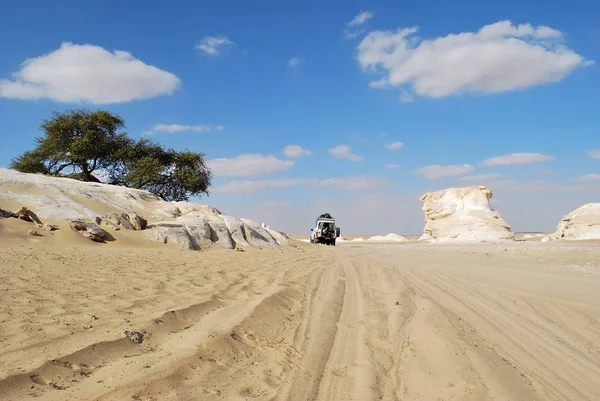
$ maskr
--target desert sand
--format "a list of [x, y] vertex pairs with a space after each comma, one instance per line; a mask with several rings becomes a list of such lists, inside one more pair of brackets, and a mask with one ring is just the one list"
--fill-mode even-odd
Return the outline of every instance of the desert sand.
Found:
[[[294, 400], [599, 400], [600, 396], [600, 249], [596, 243], [514, 241], [506, 244], [428, 244], [412, 240], [399, 243], [349, 242], [333, 247], [295, 242], [293, 246], [228, 250], [187, 251], [150, 241], [140, 232], [117, 231], [113, 242], [94, 243], [67, 229], [32, 237], [26, 234], [30, 223], [14, 219], [0, 219], [0, 400]], [[141, 332], [141, 342], [132, 341], [124, 331]]]

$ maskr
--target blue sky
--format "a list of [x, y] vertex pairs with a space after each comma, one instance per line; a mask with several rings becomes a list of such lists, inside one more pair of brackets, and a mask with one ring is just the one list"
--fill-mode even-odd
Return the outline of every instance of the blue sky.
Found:
[[7, 166], [11, 158], [32, 147], [40, 122], [54, 111], [80, 107], [107, 109], [125, 118], [129, 135], [136, 138], [148, 135], [168, 147], [204, 152], [216, 175], [210, 197], [200, 199], [229, 214], [253, 218], [290, 232], [307, 232], [315, 216], [326, 211], [339, 218], [343, 231], [361, 234], [419, 233], [424, 225], [419, 196], [426, 192], [455, 186], [486, 185], [495, 193], [491, 203], [516, 230], [551, 231], [563, 214], [587, 202], [599, 201], [600, 177], [600, 74], [600, 3], [593, 1], [552, 2], [459, 2], [315, 2], [169, 2], [109, 1], [58, 1], [4, 2], [0, 5], [0, 108], [1, 130], [0, 166]]

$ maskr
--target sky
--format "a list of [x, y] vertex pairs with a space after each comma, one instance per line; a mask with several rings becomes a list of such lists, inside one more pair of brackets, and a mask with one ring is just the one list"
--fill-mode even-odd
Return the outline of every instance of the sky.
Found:
[[167, 147], [203, 153], [214, 175], [210, 194], [192, 200], [210, 204], [227, 214], [254, 219], [290, 233], [308, 233], [317, 215], [327, 212], [337, 218], [343, 234], [422, 234], [424, 219], [420, 198], [424, 193], [453, 187], [484, 185], [494, 192], [490, 203], [516, 231], [553, 231], [562, 215], [588, 202], [600, 202], [600, 2], [574, 0], [568, 3], [555, 1], [376, 1], [284, 2], [278, 1], [160, 2], [99, 0], [94, 2], [66, 0], [0, 1], [0, 167], [7, 167], [14, 156], [34, 147], [34, 138], [41, 135], [40, 123], [55, 111], [83, 108], [108, 110], [125, 118], [127, 133], [134, 138], [149, 137]]

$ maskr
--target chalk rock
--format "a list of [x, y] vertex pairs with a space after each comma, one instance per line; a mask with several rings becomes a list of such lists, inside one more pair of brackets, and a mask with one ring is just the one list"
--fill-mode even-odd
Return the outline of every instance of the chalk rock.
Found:
[[[202, 249], [214, 246], [232, 249], [238, 247], [294, 246], [289, 236], [274, 229], [266, 223], [261, 224], [251, 220], [226, 215], [214, 207], [190, 202], [168, 202], [146, 191], [94, 182], [83, 182], [68, 178], [49, 177], [39, 174], [31, 174], [21, 173], [14, 170], [0, 168], [0, 200], [21, 204], [36, 211], [39, 216], [57, 221], [92, 221], [96, 220], [96, 224], [118, 230], [126, 228], [144, 231], [147, 238], [164, 243], [176, 243], [187, 249]], [[106, 216], [98, 217], [96, 210], [111, 210], [110, 219]]]
[[567, 214], [560, 220], [554, 233], [549, 236], [549, 240], [600, 240], [600, 203], [588, 203], [573, 211]]
[[470, 186], [472, 187], [451, 188], [425, 194], [420, 199], [423, 203], [422, 209], [425, 215], [425, 222], [424, 233], [418, 241], [443, 242], [491, 242], [513, 240], [514, 236], [509, 226], [501, 217], [497, 211], [491, 209], [489, 200], [492, 196], [492, 192], [485, 186]]
[[401, 242], [406, 241], [404, 237], [400, 235], [392, 233], [390, 233], [384, 236], [374, 236], [367, 239], [367, 241], [372, 242]]
[[160, 225], [146, 232], [146, 237], [151, 240], [166, 244], [175, 244], [180, 248], [186, 250], [199, 250], [200, 246], [195, 241], [183, 225]]

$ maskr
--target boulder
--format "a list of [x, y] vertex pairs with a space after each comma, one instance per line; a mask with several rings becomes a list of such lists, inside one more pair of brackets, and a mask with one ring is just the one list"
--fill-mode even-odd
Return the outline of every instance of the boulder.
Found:
[[489, 201], [493, 193], [485, 186], [469, 186], [471, 187], [451, 188], [425, 194], [419, 199], [424, 203], [422, 209], [425, 215], [425, 222], [424, 233], [418, 241], [441, 242], [465, 242], [469, 243], [506, 241], [514, 239], [514, 234], [509, 226], [496, 211], [491, 208]]
[[134, 230], [135, 228], [125, 216], [127, 215], [125, 214], [110, 213], [102, 218], [103, 221], [107, 220], [106, 221], [111, 223], [116, 226], [121, 226], [125, 229], [130, 230]]
[[116, 230], [120, 230], [121, 227], [128, 230], [141, 230], [145, 229], [147, 225], [147, 221], [135, 213], [110, 213], [106, 215], [95, 219], [97, 224], [103, 224], [108, 226]]
[[37, 224], [41, 224], [41, 221], [36, 214], [27, 208], [28, 207], [23, 206], [17, 212], [13, 213], [14, 217], [15, 217], [28, 222], [32, 222]]
[[38, 229], [49, 232], [57, 230], [57, 227], [51, 224], [46, 223], [46, 224], [37, 223], [36, 226]]
[[130, 214], [125, 214], [125, 216], [130, 223], [133, 227], [134, 229], [139, 231], [145, 229], [147, 225], [147, 221], [136, 213], [132, 213]]
[[567, 214], [560, 220], [554, 233], [548, 236], [549, 240], [600, 240], [600, 203], [588, 203], [573, 211]]
[[13, 218], [17, 217], [15, 213], [6, 210], [0, 209], [0, 218]]
[[79, 233], [85, 237], [93, 241], [98, 242], [103, 242], [106, 236], [106, 232], [102, 229], [96, 224], [87, 222], [79, 221], [71, 221], [70, 225], [71, 229]]

